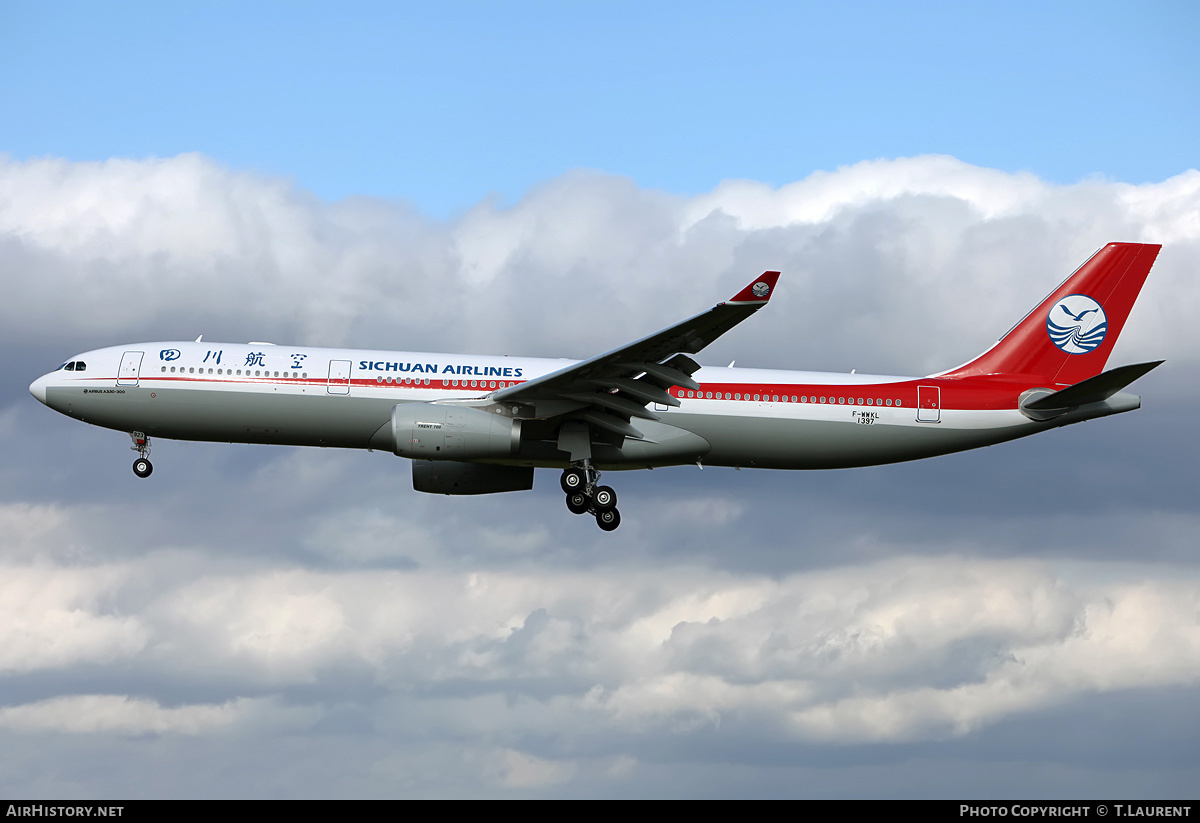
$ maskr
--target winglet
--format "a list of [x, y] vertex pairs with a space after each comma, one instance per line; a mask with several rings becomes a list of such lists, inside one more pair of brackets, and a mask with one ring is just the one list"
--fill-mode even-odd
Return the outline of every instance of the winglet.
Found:
[[780, 275], [779, 271], [767, 271], [753, 281], [727, 302], [729, 304], [766, 304], [769, 300], [772, 292]]

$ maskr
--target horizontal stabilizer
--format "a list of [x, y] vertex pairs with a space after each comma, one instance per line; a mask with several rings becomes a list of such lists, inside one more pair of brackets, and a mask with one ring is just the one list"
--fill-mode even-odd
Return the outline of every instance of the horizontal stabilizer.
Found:
[[1156, 361], [1119, 367], [1105, 372], [1064, 389], [1041, 397], [1023, 405], [1024, 409], [1042, 412], [1072, 408], [1106, 400], [1165, 361]]

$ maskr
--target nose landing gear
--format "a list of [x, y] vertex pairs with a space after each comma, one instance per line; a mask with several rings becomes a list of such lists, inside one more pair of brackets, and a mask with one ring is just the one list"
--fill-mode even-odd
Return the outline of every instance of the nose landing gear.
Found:
[[132, 449], [141, 456], [133, 462], [133, 472], [140, 478], [146, 478], [153, 472], [153, 464], [146, 458], [151, 451], [149, 438], [143, 432], [132, 432], [130, 436], [133, 442]]
[[620, 525], [620, 515], [616, 508], [617, 498], [615, 490], [608, 486], [597, 486], [600, 474], [591, 464], [590, 460], [584, 460], [564, 470], [561, 479], [561, 486], [566, 495], [566, 505], [573, 514], [593, 513], [601, 530], [612, 531]]

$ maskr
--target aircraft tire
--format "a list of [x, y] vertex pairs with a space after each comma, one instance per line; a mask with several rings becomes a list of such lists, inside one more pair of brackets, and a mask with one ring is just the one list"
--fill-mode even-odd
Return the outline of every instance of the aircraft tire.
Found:
[[605, 531], [614, 531], [620, 524], [620, 515], [617, 509], [614, 508], [603, 511], [596, 512], [596, 520], [599, 527]]
[[587, 512], [591, 504], [586, 494], [581, 491], [577, 491], [568, 494], [566, 498], [566, 504], [568, 509], [574, 514], [579, 515]]
[[150, 476], [153, 470], [153, 466], [149, 460], [145, 458], [139, 458], [133, 462], [133, 472], [140, 478], [145, 478]]
[[587, 477], [583, 470], [576, 467], [571, 467], [564, 471], [561, 478], [561, 486], [564, 493], [569, 494], [583, 490], [587, 482]]
[[592, 497], [592, 503], [597, 511], [606, 511], [615, 509], [617, 504], [617, 496], [615, 490], [608, 486], [599, 486], [594, 491]]

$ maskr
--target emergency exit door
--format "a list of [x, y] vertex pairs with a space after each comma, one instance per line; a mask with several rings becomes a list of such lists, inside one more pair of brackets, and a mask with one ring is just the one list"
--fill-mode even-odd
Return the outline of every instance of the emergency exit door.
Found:
[[330, 362], [328, 381], [328, 394], [349, 395], [350, 389], [351, 361], [343, 360], [335, 360]]
[[119, 368], [117, 382], [117, 386], [138, 386], [140, 374], [140, 366], [143, 356], [143, 352], [137, 351], [130, 351], [123, 354], [121, 363]]
[[940, 387], [936, 386], [918, 386], [918, 397], [917, 422], [940, 423], [940, 410], [941, 406]]

